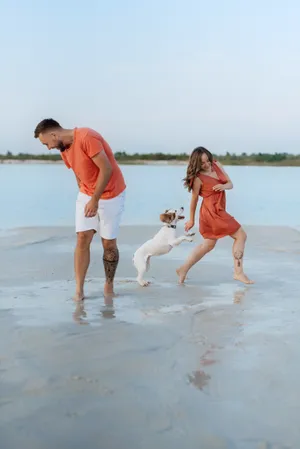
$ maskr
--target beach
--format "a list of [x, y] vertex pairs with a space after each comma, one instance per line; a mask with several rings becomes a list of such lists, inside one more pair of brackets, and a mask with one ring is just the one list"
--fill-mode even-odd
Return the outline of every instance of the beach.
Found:
[[185, 243], [165, 256], [153, 258], [148, 278], [152, 284], [146, 289], [136, 284], [132, 256], [135, 249], [158, 230], [158, 226], [123, 226], [119, 237], [120, 259], [116, 280], [116, 299], [105, 303], [102, 293], [104, 279], [101, 246], [96, 235], [92, 247], [92, 259], [86, 285], [86, 300], [80, 305], [71, 301], [74, 290], [73, 259], [75, 236], [73, 227], [28, 227], [2, 232], [0, 239], [0, 314], [2, 334], [0, 345], [0, 444], [5, 449], [20, 447], [34, 449], [59, 447], [68, 448], [121, 448], [142, 449], [163, 448], [216, 449], [222, 448], [253, 449], [298, 448], [300, 440], [299, 419], [299, 380], [300, 372], [298, 342], [300, 232], [289, 227], [249, 226], [245, 266], [246, 273], [257, 282], [254, 286], [245, 286], [232, 280], [231, 239], [222, 239], [215, 250], [191, 270], [185, 287], [178, 285], [175, 270], [196, 243], [200, 243], [200, 236], [192, 243]]

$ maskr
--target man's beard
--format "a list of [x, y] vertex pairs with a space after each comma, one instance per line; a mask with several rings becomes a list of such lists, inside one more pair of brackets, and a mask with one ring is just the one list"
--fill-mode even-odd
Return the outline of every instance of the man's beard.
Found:
[[57, 147], [56, 148], [62, 152], [63, 152], [69, 148], [71, 146], [69, 145], [64, 145], [62, 141], [58, 141]]

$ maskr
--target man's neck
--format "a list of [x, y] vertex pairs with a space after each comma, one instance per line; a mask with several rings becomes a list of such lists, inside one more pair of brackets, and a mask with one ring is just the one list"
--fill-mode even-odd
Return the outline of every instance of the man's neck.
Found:
[[73, 129], [64, 129], [61, 134], [61, 138], [65, 147], [68, 148], [73, 144], [74, 140], [75, 130]]

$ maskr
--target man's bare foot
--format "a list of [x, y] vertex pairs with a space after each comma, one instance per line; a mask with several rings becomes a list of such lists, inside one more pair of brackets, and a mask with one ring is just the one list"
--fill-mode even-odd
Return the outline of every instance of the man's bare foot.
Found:
[[234, 279], [241, 282], [245, 284], [254, 284], [254, 281], [250, 280], [244, 273], [239, 273], [241, 274], [234, 274]]
[[104, 286], [104, 296], [107, 297], [112, 298], [116, 296], [114, 292], [113, 284], [109, 283], [106, 282]]
[[184, 284], [184, 282], [186, 278], [186, 273], [180, 268], [176, 270], [176, 272], [179, 278], [179, 284]]
[[79, 302], [83, 300], [84, 300], [84, 293], [82, 292], [76, 292], [73, 298], [73, 299], [75, 302]]

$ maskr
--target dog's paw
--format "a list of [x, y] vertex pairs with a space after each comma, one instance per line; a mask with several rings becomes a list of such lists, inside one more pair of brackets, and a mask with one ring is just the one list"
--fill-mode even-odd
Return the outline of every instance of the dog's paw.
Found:
[[148, 281], [142, 280], [138, 280], [139, 285], [143, 287], [145, 287], [149, 286], [150, 282]]
[[188, 237], [192, 237], [195, 236], [195, 233], [188, 233], [187, 235]]

